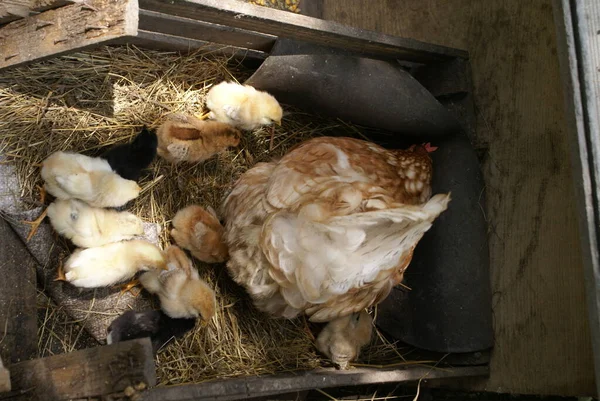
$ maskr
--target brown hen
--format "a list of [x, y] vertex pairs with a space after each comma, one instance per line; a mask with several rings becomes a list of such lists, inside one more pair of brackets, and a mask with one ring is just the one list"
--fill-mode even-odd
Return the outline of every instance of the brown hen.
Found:
[[257, 164], [237, 181], [223, 206], [223, 216], [226, 221], [225, 236], [229, 251], [228, 269], [235, 281], [245, 287], [259, 309], [278, 317], [292, 318], [305, 312], [312, 321], [325, 322], [360, 311], [385, 299], [393, 286], [400, 283], [418, 242], [434, 221], [447, 207], [451, 194], [439, 194], [431, 198], [432, 162], [425, 147], [415, 145], [405, 150], [387, 150], [370, 142], [348, 138], [321, 137], [309, 140], [294, 148], [277, 162]]

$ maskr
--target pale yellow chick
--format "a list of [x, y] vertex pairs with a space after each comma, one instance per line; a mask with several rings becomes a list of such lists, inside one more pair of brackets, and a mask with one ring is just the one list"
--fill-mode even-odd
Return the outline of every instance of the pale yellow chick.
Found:
[[172, 221], [174, 227], [171, 232], [172, 237], [179, 246], [190, 251], [194, 257], [203, 262], [208, 263], [222, 263], [228, 258], [228, 248], [224, 241], [223, 236], [224, 228], [220, 223], [214, 210], [210, 207], [206, 210], [200, 206], [194, 205], [190, 205], [178, 211]]
[[166, 259], [164, 253], [156, 246], [149, 242], [142, 240], [132, 240], [107, 244], [99, 247], [76, 250], [69, 258], [64, 265], [64, 271], [60, 269], [58, 280], [69, 281], [73, 286], [88, 288], [105, 287], [121, 282], [130, 278], [140, 271], [166, 268]]
[[282, 108], [274, 97], [266, 92], [259, 91], [252, 87], [247, 85], [242, 85], [237, 83], [224, 81], [212, 87], [209, 91], [206, 97], [206, 105], [210, 112], [208, 117], [224, 123], [230, 124], [245, 130], [253, 130], [261, 126], [267, 126], [274, 123], [280, 125], [283, 114]]
[[59, 199], [79, 199], [95, 207], [120, 207], [138, 196], [141, 189], [135, 181], [127, 180], [115, 173], [106, 160], [99, 158], [94, 158], [79, 154], [59, 151], [49, 156], [43, 163], [41, 175], [45, 182], [46, 191]]
[[130, 239], [137, 235], [143, 234], [143, 222], [132, 213], [92, 207], [79, 200], [72, 199], [70, 200], [57, 200], [50, 204], [47, 210], [47, 214], [54, 229], [61, 235], [69, 239], [78, 247], [87, 248], [101, 246], [106, 244]]
[[205, 121], [189, 115], [179, 114], [173, 114], [157, 130], [158, 143], [157, 154], [171, 163], [190, 162], [194, 163], [206, 160], [229, 147], [238, 146], [242, 132], [231, 125], [216, 121]]
[[356, 359], [360, 353], [361, 348], [370, 342], [372, 331], [372, 318], [366, 311], [362, 311], [335, 319], [328, 323], [326, 327], [318, 335], [316, 343], [317, 349], [331, 359], [331, 361], [342, 369], [347, 369], [350, 362]]
[[170, 246], [167, 250], [167, 271], [151, 271], [141, 274], [139, 281], [150, 293], [158, 295], [161, 303], [161, 309], [172, 318], [195, 318], [201, 316], [204, 321], [210, 320], [215, 315], [216, 303], [215, 293], [205, 282], [201, 280], [197, 271], [193, 266], [191, 261], [178, 246]]

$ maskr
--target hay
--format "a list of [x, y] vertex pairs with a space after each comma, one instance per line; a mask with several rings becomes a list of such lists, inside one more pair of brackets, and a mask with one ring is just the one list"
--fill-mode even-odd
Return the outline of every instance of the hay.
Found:
[[[14, 165], [21, 188], [20, 195], [23, 208], [38, 206], [36, 185], [42, 184], [39, 174], [40, 163], [51, 153], [60, 150], [70, 150], [92, 155], [97, 154], [101, 147], [130, 140], [144, 124], [156, 128], [170, 112], [198, 113], [202, 108], [205, 95], [210, 85], [225, 79], [245, 80], [252, 72], [232, 60], [200, 51], [190, 55], [143, 50], [133, 47], [104, 47], [97, 50], [69, 55], [0, 73], [0, 155]], [[196, 262], [202, 278], [215, 288], [219, 305], [216, 317], [205, 327], [199, 325], [185, 337], [164, 347], [156, 357], [158, 378], [161, 384], [197, 382], [220, 378], [310, 369], [327, 364], [315, 351], [313, 341], [303, 318], [291, 321], [270, 319], [256, 310], [242, 289], [233, 283], [222, 265], [206, 265]], [[275, 129], [273, 136], [270, 127], [245, 134], [238, 148], [225, 151], [203, 164], [173, 166], [158, 158], [141, 184], [143, 190], [130, 209], [147, 221], [158, 223], [162, 227], [160, 240], [164, 248], [170, 241], [168, 236], [170, 220], [180, 208], [192, 203], [218, 208], [234, 181], [255, 163], [283, 155], [291, 146], [314, 136], [341, 134], [349, 136], [362, 136], [355, 127], [288, 109], [283, 126]], [[60, 338], [60, 349], [66, 352], [80, 347], [81, 330], [61, 314], [58, 306], [49, 303], [41, 325], [40, 356], [54, 352], [51, 343], [58, 338], [54, 333], [59, 326], [69, 334]], [[404, 361], [400, 352], [379, 335], [363, 354], [363, 363], [386, 364]]]

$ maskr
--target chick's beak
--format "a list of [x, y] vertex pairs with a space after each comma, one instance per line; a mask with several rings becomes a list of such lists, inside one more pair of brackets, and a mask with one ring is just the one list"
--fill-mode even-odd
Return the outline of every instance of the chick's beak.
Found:
[[281, 126], [281, 120], [277, 120], [279, 121], [274, 121], [274, 122], [277, 126]]

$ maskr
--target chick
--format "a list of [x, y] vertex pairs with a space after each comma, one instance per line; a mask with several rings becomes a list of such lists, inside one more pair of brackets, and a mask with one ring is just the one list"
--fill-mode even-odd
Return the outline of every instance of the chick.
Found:
[[74, 286], [86, 288], [92, 288], [108, 286], [128, 279], [135, 275], [138, 271], [156, 269], [166, 269], [166, 260], [162, 251], [152, 243], [142, 240], [132, 240], [108, 244], [100, 247], [76, 250], [66, 262], [63, 269], [59, 269], [59, 275], [58, 280], [68, 281]]
[[228, 258], [228, 249], [223, 237], [223, 227], [220, 223], [214, 210], [209, 207], [208, 211], [197, 205], [190, 205], [178, 211], [172, 221], [174, 227], [171, 231], [171, 235], [179, 246], [190, 251], [194, 257], [203, 262], [208, 263], [222, 263]]
[[263, 91], [259, 91], [252, 87], [247, 85], [242, 85], [237, 83], [224, 81], [216, 85], [210, 89], [206, 97], [206, 107], [211, 110], [207, 116], [218, 121], [233, 125], [245, 130], [253, 130], [261, 126], [267, 126], [273, 123], [280, 125], [283, 113], [281, 106], [273, 96]]
[[163, 158], [172, 163], [189, 162], [200, 162], [208, 159], [217, 153], [225, 149], [239, 144], [241, 132], [237, 129], [230, 125], [216, 121], [203, 121], [192, 116], [180, 114], [174, 114], [157, 129], [158, 141], [158, 154]]
[[139, 338], [150, 337], [152, 343], [153, 351], [156, 352], [174, 338], [180, 337], [195, 327], [196, 319], [175, 319], [171, 318], [161, 311], [150, 310], [139, 312], [130, 310], [113, 320], [107, 330], [107, 344], [130, 340]]
[[350, 362], [357, 358], [362, 347], [367, 344], [370, 340], [372, 332], [372, 317], [365, 311], [356, 313], [338, 318], [328, 323], [318, 336], [316, 343], [317, 349], [331, 359], [333, 363], [337, 365], [342, 369], [347, 369]]
[[56, 200], [47, 208], [47, 214], [54, 229], [60, 234], [71, 240], [76, 246], [86, 248], [101, 246], [110, 243], [130, 239], [135, 236], [143, 234], [143, 223], [138, 217], [128, 212], [120, 212], [108, 209], [95, 208], [75, 199], [69, 200]]
[[155, 132], [148, 130], [145, 125], [139, 134], [130, 143], [114, 146], [104, 153], [101, 157], [107, 160], [112, 169], [123, 178], [136, 181], [140, 178], [142, 171], [150, 165], [156, 156], [158, 140]]
[[178, 246], [170, 246], [167, 250], [167, 271], [150, 271], [142, 274], [139, 279], [143, 287], [151, 293], [158, 295], [161, 303], [161, 309], [172, 318], [191, 318], [201, 316], [204, 321], [210, 320], [215, 315], [216, 302], [215, 293], [199, 276], [191, 261]]
[[99, 158], [94, 158], [79, 154], [59, 151], [48, 157], [43, 163], [41, 175], [45, 182], [45, 190], [59, 199], [69, 199], [73, 198], [81, 200], [95, 207], [120, 207], [138, 196], [141, 189], [135, 181], [124, 179], [113, 171], [107, 160]]

